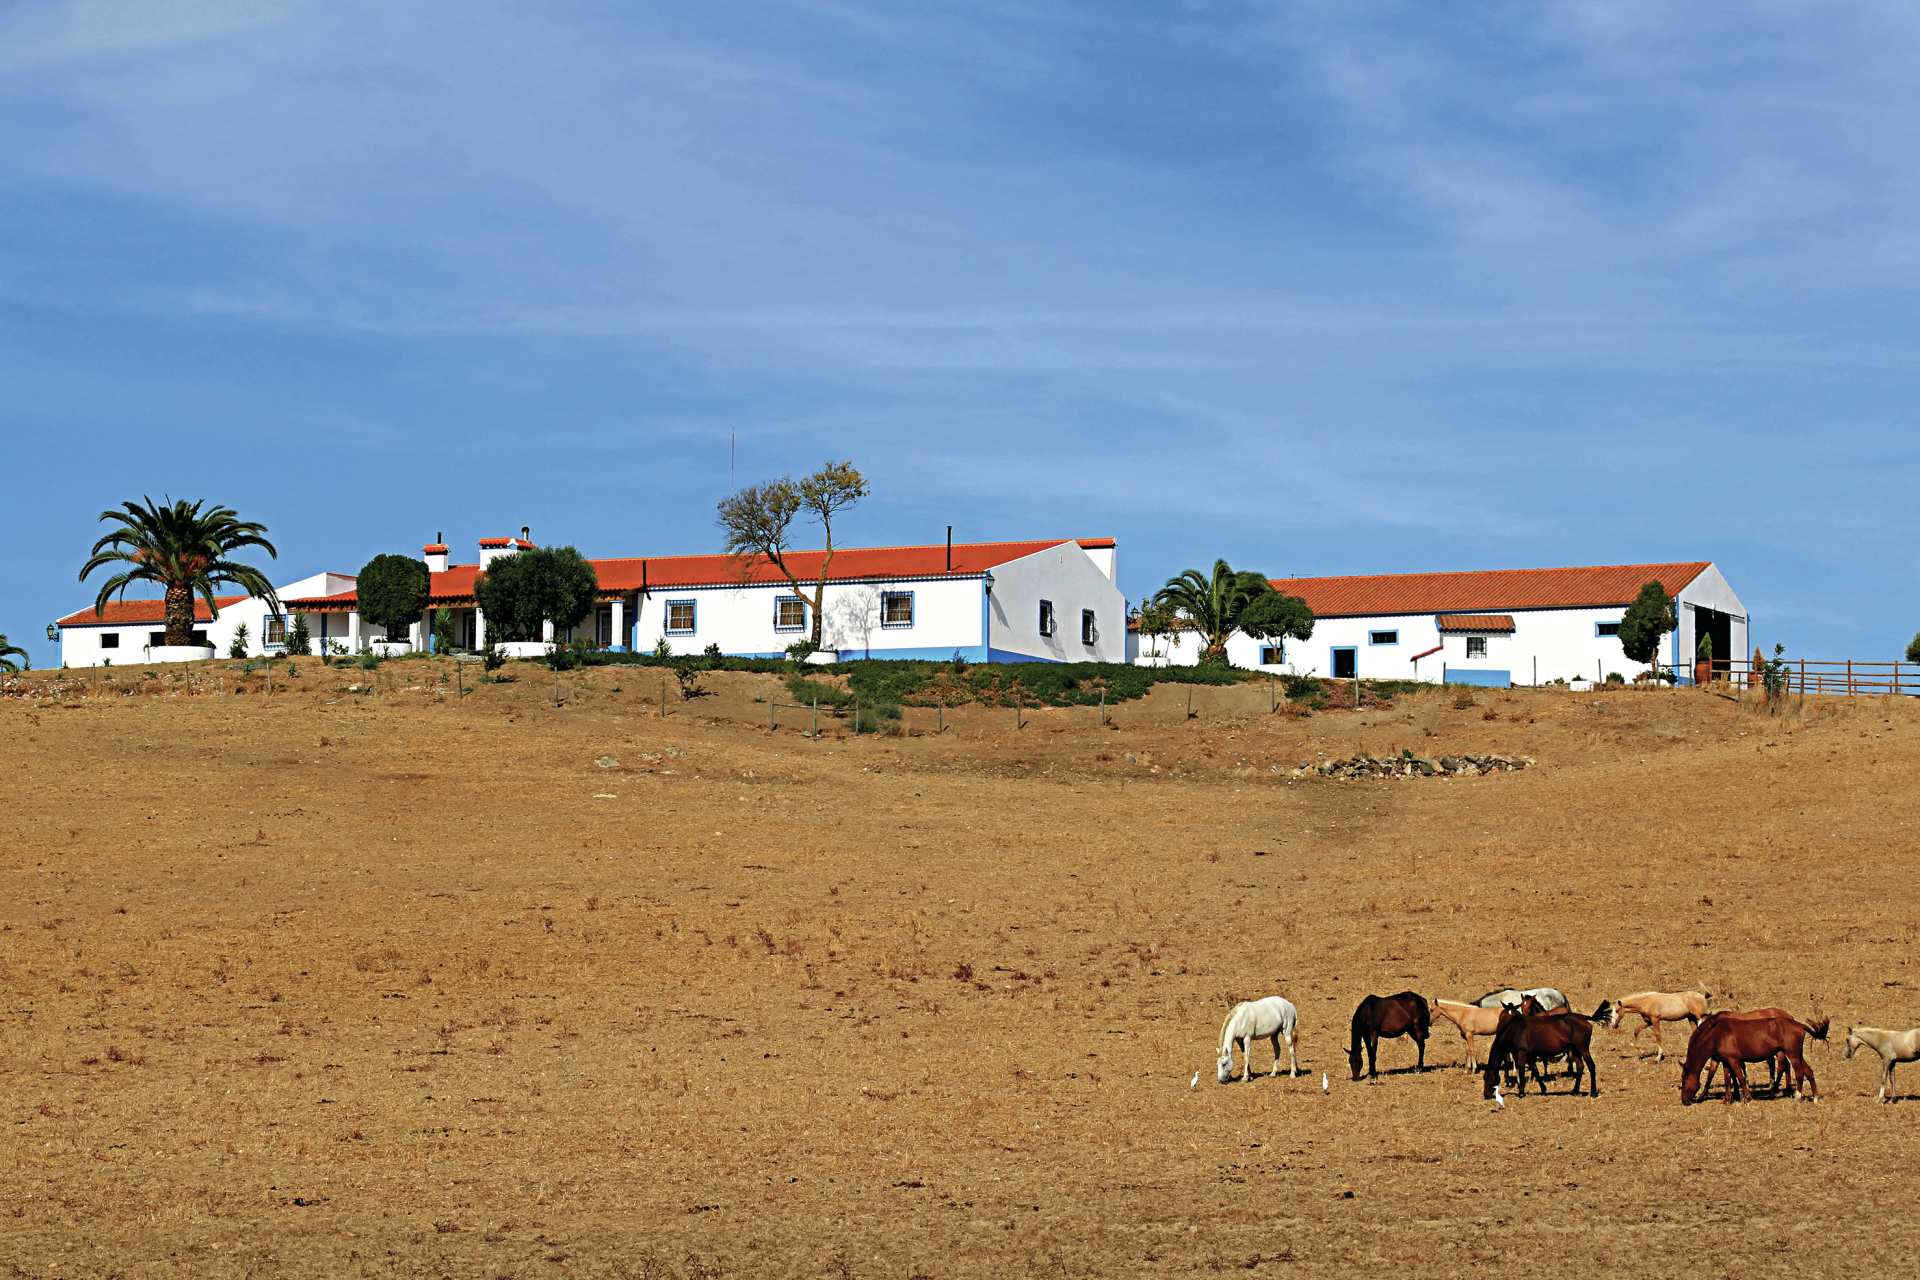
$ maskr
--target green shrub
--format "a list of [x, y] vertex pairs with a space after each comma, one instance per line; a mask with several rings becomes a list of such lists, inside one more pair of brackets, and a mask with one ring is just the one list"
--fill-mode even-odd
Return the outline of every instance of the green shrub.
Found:
[[506, 656], [496, 642], [490, 642], [481, 653], [484, 671], [490, 673], [497, 671], [506, 661]]
[[311, 635], [308, 615], [303, 611], [296, 610], [291, 614], [285, 635], [284, 652], [289, 656], [307, 656], [311, 654]]
[[361, 651], [357, 659], [357, 664], [361, 670], [376, 670], [383, 660], [381, 655], [369, 649]]
[[245, 659], [248, 655], [249, 630], [247, 624], [243, 622], [236, 626], [229, 646], [229, 657], [233, 659]]
[[857, 734], [890, 732], [898, 729], [902, 713], [900, 706], [889, 701], [872, 704], [863, 704], [857, 708], [851, 720], [852, 731]]
[[813, 705], [816, 701], [819, 705], [837, 708], [848, 704], [851, 700], [851, 694], [836, 685], [795, 674], [787, 679], [786, 686], [789, 695], [796, 704]]

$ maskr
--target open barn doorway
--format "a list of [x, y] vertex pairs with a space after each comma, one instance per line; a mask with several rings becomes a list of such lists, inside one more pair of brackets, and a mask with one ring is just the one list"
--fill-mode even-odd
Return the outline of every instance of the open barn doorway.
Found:
[[1694, 657], [1696, 661], [1702, 656], [1700, 647], [1703, 636], [1710, 640], [1712, 658], [1711, 679], [1726, 680], [1732, 668], [1732, 660], [1737, 656], [1733, 651], [1732, 631], [1733, 615], [1706, 608], [1694, 607]]

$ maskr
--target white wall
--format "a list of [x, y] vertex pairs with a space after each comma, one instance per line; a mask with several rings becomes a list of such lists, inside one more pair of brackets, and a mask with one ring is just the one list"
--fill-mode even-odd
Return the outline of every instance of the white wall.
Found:
[[[1515, 620], [1513, 634], [1487, 633], [1487, 657], [1468, 659], [1465, 633], [1440, 634], [1435, 614], [1317, 619], [1311, 640], [1284, 642], [1282, 664], [1260, 664], [1261, 643], [1239, 633], [1228, 640], [1228, 656], [1233, 665], [1256, 670], [1285, 670], [1321, 676], [1332, 674], [1334, 648], [1354, 648], [1359, 676], [1364, 679], [1440, 681], [1443, 668], [1456, 680], [1463, 674], [1506, 670], [1516, 685], [1535, 682], [1547, 683], [1557, 678], [1586, 681], [1615, 672], [1630, 680], [1649, 666], [1627, 660], [1618, 638], [1597, 636], [1596, 624], [1620, 622], [1624, 607], [1501, 611]], [[1136, 662], [1145, 665], [1190, 665], [1197, 662], [1202, 643], [1196, 632], [1181, 632], [1173, 636], [1138, 640]], [[1397, 631], [1396, 644], [1371, 644], [1370, 632]], [[1442, 648], [1413, 662], [1413, 657], [1437, 646]], [[1150, 652], [1157, 644], [1163, 655], [1157, 658]]]
[[[868, 656], [948, 658], [957, 649], [973, 657], [981, 647], [981, 584], [977, 578], [828, 584], [824, 594], [823, 648], [848, 659]], [[775, 629], [775, 600], [798, 594], [783, 583], [691, 588], [654, 588], [650, 597], [638, 601], [638, 621], [633, 637], [634, 648], [647, 653], [664, 637], [675, 654], [699, 654], [716, 642], [727, 656], [780, 656], [795, 641], [811, 638], [810, 604], [808, 625], [795, 630]], [[895, 591], [913, 594], [913, 623], [907, 627], [881, 626], [880, 594]], [[692, 635], [665, 634], [667, 605], [687, 599], [695, 603], [695, 631]]]
[[1662, 659], [1675, 667], [1686, 678], [1690, 679], [1698, 642], [1698, 633], [1695, 626], [1695, 608], [1704, 608], [1731, 615], [1731, 653], [1715, 654], [1716, 658], [1750, 659], [1753, 646], [1745, 608], [1715, 565], [1710, 567], [1679, 592], [1677, 597], [1679, 622], [1676, 632], [1667, 637]]
[[[1073, 662], [1125, 662], [1127, 654], [1126, 600], [1097, 559], [1071, 541], [995, 567], [993, 592], [989, 602], [988, 657]], [[1039, 634], [1039, 604], [1044, 598], [1054, 604], [1055, 633], [1050, 637]], [[1083, 609], [1093, 609], [1098, 636], [1095, 644], [1083, 644], [1081, 626]]]

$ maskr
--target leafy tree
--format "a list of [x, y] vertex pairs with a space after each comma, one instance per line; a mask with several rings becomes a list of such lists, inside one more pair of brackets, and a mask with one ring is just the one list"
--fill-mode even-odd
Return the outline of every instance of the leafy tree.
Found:
[[[835, 553], [832, 524], [836, 515], [866, 497], [870, 489], [850, 462], [828, 463], [820, 471], [797, 480], [785, 477], [743, 489], [718, 504], [719, 524], [725, 535], [725, 553], [741, 559], [743, 580], [763, 560], [777, 568], [797, 593], [811, 604], [811, 641], [817, 650], [823, 643], [823, 600], [829, 567]], [[810, 597], [787, 562], [793, 550], [788, 546], [793, 519], [802, 515], [823, 527], [826, 547]]]
[[1638, 595], [1625, 612], [1620, 625], [1619, 636], [1626, 656], [1633, 661], [1652, 664], [1657, 670], [1661, 638], [1676, 629], [1678, 624], [1677, 605], [1658, 580], [1645, 582]]
[[495, 559], [486, 572], [474, 580], [475, 599], [484, 613], [489, 634], [505, 638], [540, 639], [542, 624], [551, 621], [557, 633], [573, 627], [586, 617], [597, 601], [598, 583], [593, 567], [571, 546], [530, 549]]
[[1226, 640], [1237, 631], [1262, 639], [1274, 639], [1290, 635], [1302, 639], [1311, 637], [1314, 619], [1304, 601], [1277, 592], [1263, 575], [1253, 571], [1233, 571], [1225, 560], [1217, 560], [1210, 576], [1191, 569], [1171, 580], [1152, 598], [1152, 605], [1171, 611], [1198, 630], [1206, 642], [1200, 659], [1204, 663], [1226, 663]]
[[243, 622], [236, 626], [229, 647], [229, 657], [233, 659], [243, 659], [248, 656], [249, 640], [249, 627]]
[[363, 620], [382, 628], [389, 640], [399, 640], [408, 636], [410, 627], [421, 620], [429, 597], [430, 573], [424, 561], [403, 555], [383, 554], [375, 557], [360, 569], [356, 579], [357, 608]]
[[1920, 633], [1916, 635], [1907, 647], [1905, 655], [1907, 661], [1911, 662], [1920, 663]]
[[1142, 600], [1138, 616], [1139, 632], [1143, 642], [1155, 640], [1171, 634], [1179, 625], [1178, 611], [1172, 605], [1156, 603], [1153, 597]]
[[311, 634], [308, 616], [305, 612], [296, 610], [292, 614], [289, 620], [284, 643], [284, 653], [289, 656], [306, 656], [311, 654]]
[[[5, 634], [0, 634], [0, 671], [12, 674], [31, 669], [29, 656], [26, 650], [10, 644]], [[19, 663], [14, 662], [15, 657], [21, 659]]]
[[157, 583], [164, 590], [164, 643], [171, 648], [192, 645], [195, 594], [204, 599], [213, 620], [220, 616], [213, 589], [217, 583], [232, 583], [278, 610], [278, 597], [266, 576], [257, 569], [227, 559], [239, 547], [259, 546], [277, 560], [277, 551], [264, 537], [266, 526], [256, 522], [241, 522], [233, 510], [219, 506], [203, 512], [204, 502], [174, 501], [158, 506], [148, 498], [143, 503], [125, 502], [125, 511], [102, 511], [100, 521], [119, 521], [123, 527], [98, 540], [78, 577], [82, 582], [97, 568], [121, 562], [134, 566], [111, 576], [100, 588], [95, 605], [96, 616], [102, 615], [108, 599], [137, 582]]

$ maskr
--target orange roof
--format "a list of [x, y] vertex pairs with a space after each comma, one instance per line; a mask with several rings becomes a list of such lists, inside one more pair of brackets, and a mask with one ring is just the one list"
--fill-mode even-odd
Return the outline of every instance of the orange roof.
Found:
[[[1115, 546], [1112, 538], [953, 545], [950, 569], [946, 544], [883, 548], [852, 548], [836, 550], [829, 571], [829, 581], [900, 581], [910, 579], [977, 576], [994, 567], [1071, 542], [1091, 551]], [[750, 563], [721, 554], [591, 560], [604, 599], [646, 588], [653, 591], [701, 587], [783, 583], [786, 579], [772, 564], [761, 559]], [[430, 575], [429, 604], [436, 607], [471, 602], [478, 565], [458, 565]], [[824, 550], [788, 552], [785, 563], [803, 583], [817, 579]], [[327, 612], [354, 609], [357, 595], [350, 591], [330, 596], [286, 601], [291, 606]]]
[[1623, 606], [1634, 600], [1645, 581], [1659, 580], [1669, 595], [1675, 595], [1710, 566], [1710, 562], [1389, 575], [1272, 579], [1274, 588], [1303, 599], [1317, 617], [1369, 616], [1549, 608]]
[[1513, 632], [1515, 628], [1513, 617], [1506, 615], [1443, 615], [1436, 619], [1440, 633], [1461, 632]]
[[[165, 601], [161, 599], [108, 601], [102, 615], [96, 615], [91, 607], [58, 620], [57, 626], [124, 625], [146, 623], [162, 624], [165, 619]], [[204, 601], [196, 596], [194, 618], [195, 622], [212, 622], [212, 617]], [[216, 597], [217, 604], [223, 610], [247, 600], [247, 595]]]
[[446, 544], [429, 544], [423, 547], [423, 554], [446, 553], [449, 549]]

